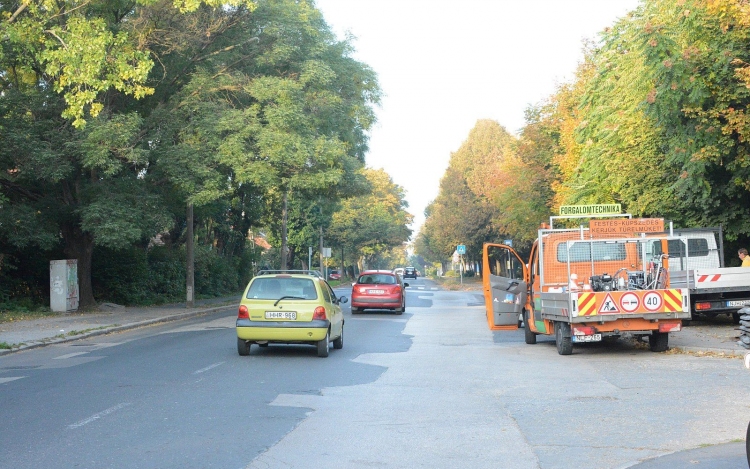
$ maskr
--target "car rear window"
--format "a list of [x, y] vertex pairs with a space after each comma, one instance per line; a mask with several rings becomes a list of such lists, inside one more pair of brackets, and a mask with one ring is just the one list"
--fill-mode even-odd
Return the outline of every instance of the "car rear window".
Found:
[[253, 280], [247, 294], [247, 299], [278, 299], [284, 297], [294, 297], [311, 300], [318, 298], [317, 290], [312, 279], [297, 278], [291, 277], [272, 277], [268, 278], [257, 278]]
[[388, 285], [397, 283], [396, 277], [394, 275], [384, 274], [364, 274], [358, 278], [358, 284], [383, 284]]

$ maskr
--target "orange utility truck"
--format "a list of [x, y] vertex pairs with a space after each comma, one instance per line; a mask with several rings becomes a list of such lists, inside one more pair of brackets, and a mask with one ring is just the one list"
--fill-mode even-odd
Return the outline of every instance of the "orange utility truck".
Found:
[[[485, 244], [483, 256], [483, 281], [488, 323], [492, 330], [517, 329], [522, 322], [525, 329], [525, 343], [534, 345], [539, 334], [554, 335], [559, 355], [570, 355], [576, 343], [598, 342], [607, 337], [634, 336], [648, 337], [650, 349], [655, 352], [667, 351], [669, 332], [681, 331], [682, 319], [690, 319], [690, 292], [688, 288], [672, 288], [669, 272], [669, 241], [684, 238], [664, 235], [664, 219], [635, 219], [627, 217], [603, 219], [592, 214], [588, 227], [581, 226], [575, 229], [553, 229], [553, 216], [548, 228], [540, 229], [531, 249], [529, 261], [525, 263], [511, 247], [503, 244]], [[648, 246], [656, 241], [662, 244], [657, 256]], [[681, 279], [678, 283], [684, 286], [687, 279]]]

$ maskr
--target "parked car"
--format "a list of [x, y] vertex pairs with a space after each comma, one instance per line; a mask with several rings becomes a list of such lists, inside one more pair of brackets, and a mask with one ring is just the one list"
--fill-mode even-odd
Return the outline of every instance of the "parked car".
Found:
[[400, 276], [389, 271], [366, 271], [361, 273], [353, 287], [351, 297], [352, 301], [351, 306], [351, 310], [353, 314], [358, 313], [366, 309], [389, 309], [401, 314], [405, 311], [405, 289], [409, 284], [403, 282]]
[[250, 281], [243, 294], [239, 307], [236, 325], [238, 354], [244, 356], [249, 355], [252, 343], [264, 347], [271, 343], [300, 344], [316, 345], [318, 357], [327, 357], [329, 353], [329, 345], [332, 340], [334, 350], [343, 348], [344, 320], [340, 304], [349, 301], [345, 296], [337, 297], [326, 281], [308, 273], [275, 273], [256, 276]]
[[413, 267], [405, 267], [403, 277], [406, 278], [412, 278], [416, 279], [418, 276], [418, 271]]
[[339, 280], [341, 279], [341, 275], [339, 271], [337, 270], [331, 270], [328, 276], [330, 280]]

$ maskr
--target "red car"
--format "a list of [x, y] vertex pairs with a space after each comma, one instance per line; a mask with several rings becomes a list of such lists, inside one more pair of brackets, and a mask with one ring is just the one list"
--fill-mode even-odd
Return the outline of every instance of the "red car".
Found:
[[366, 271], [361, 273], [356, 282], [353, 284], [351, 298], [351, 310], [353, 314], [358, 313], [366, 309], [389, 309], [394, 311], [399, 314], [405, 312], [405, 288], [410, 284], [402, 282], [400, 276], [389, 271]]
[[338, 270], [331, 270], [328, 276], [330, 280], [339, 280], [341, 279], [341, 275]]

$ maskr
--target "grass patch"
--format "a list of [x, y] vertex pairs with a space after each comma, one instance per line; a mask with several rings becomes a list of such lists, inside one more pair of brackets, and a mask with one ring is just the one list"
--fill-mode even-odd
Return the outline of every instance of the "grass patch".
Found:
[[5, 342], [0, 342], [0, 349], [12, 349], [12, 345], [9, 344]]
[[482, 290], [482, 281], [481, 277], [474, 277], [467, 277], [463, 278], [463, 282], [459, 277], [434, 277], [433, 279], [444, 289], [453, 291], [472, 290]]
[[66, 333], [65, 336], [73, 336], [85, 334], [96, 331], [110, 328], [111, 327], [118, 327], [121, 325], [117, 324], [112, 324], [114, 325], [99, 326], [101, 327], [92, 328], [81, 330], [72, 330]]

